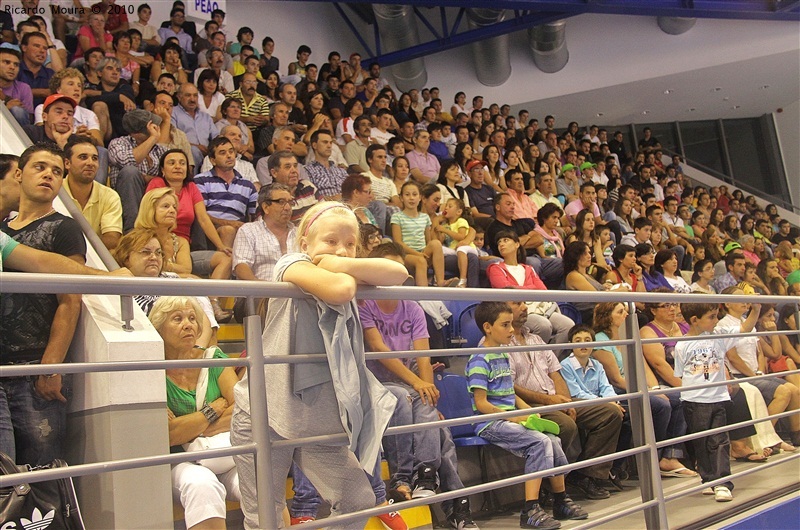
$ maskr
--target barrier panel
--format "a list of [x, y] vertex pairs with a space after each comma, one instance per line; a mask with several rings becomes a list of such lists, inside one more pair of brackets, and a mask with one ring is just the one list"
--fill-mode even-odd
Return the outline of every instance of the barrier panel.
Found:
[[[255, 297], [307, 297], [299, 289], [288, 284], [248, 281], [182, 280], [150, 278], [106, 278], [100, 283], [95, 277], [14, 273], [0, 273], [0, 284], [4, 293], [107, 294], [128, 296], [136, 294], [230, 296], [247, 298], [248, 315], [244, 321], [247, 357], [235, 359], [159, 360], [2, 366], [0, 378], [56, 373], [84, 373], [153, 370], [190, 367], [245, 366], [249, 372], [251, 409], [264, 412], [252, 415], [253, 444], [191, 453], [172, 454], [81, 464], [63, 468], [21, 473], [0, 477], [0, 488], [19, 484], [198, 460], [198, 456], [215, 457], [255, 452], [260, 527], [277, 528], [276, 512], [272, 509], [271, 447], [297, 446], [344, 441], [345, 434], [327, 435], [270, 442], [267, 414], [265, 368], [266, 364], [327, 362], [325, 353], [300, 355], [263, 357], [261, 320], [255, 313]], [[415, 432], [420, 430], [465, 425], [527, 414], [577, 408], [622, 400], [628, 400], [634, 445], [631, 449], [538, 472], [519, 475], [403, 503], [404, 508], [434, 503], [522, 483], [528, 480], [567, 472], [629, 456], [636, 458], [643, 501], [636, 506], [581, 524], [578, 528], [591, 528], [642, 510], [647, 529], [669, 528], [665, 503], [723, 482], [799, 458], [800, 454], [733, 474], [725, 478], [685, 489], [665, 497], [658, 468], [658, 448], [765, 421], [787, 417], [798, 412], [786, 412], [658, 442], [655, 438], [648, 396], [681, 392], [681, 387], [655, 390], [647, 389], [641, 345], [660, 342], [665, 339], [640, 339], [635, 311], [631, 311], [625, 323], [627, 339], [582, 343], [587, 346], [628, 346], [623, 361], [629, 392], [616, 396], [526, 409], [389, 428], [385, 435]], [[541, 301], [572, 302], [715, 302], [799, 303], [796, 297], [680, 294], [668, 293], [635, 293], [426, 288], [414, 287], [365, 287], [358, 290], [357, 299], [528, 301], [532, 296]], [[440, 355], [465, 356], [474, 354], [557, 349], [572, 346], [568, 344], [368, 353], [366, 359], [403, 358]], [[305, 523], [303, 527], [310, 530], [397, 510], [396, 504]], [[731, 334], [725, 337], [743, 337], [798, 334], [798, 330]], [[735, 380], [745, 382], [800, 373], [796, 370]], [[727, 381], [692, 386], [698, 388], [723, 386]], [[692, 337], [666, 337], [674, 341], [692, 340]], [[800, 323], [800, 314], [796, 306], [795, 317]]]

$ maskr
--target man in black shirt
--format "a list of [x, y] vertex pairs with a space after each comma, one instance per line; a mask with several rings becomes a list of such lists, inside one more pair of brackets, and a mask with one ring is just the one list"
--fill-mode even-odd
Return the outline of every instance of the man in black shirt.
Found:
[[[57, 458], [65, 458], [67, 400], [70, 396], [69, 378], [53, 369], [53, 373], [30, 378], [26, 377], [0, 378], [0, 391], [7, 406], [0, 408], [0, 423], [12, 431], [11, 436], [0, 437], [0, 450], [12, 456], [18, 464], [43, 465]], [[56, 212], [52, 205], [64, 179], [63, 152], [51, 144], [29, 146], [21, 156], [13, 178], [20, 184], [19, 216], [1, 227], [4, 233], [20, 243], [36, 249], [62, 254], [81, 264], [85, 262], [86, 245], [79, 226], [75, 221]], [[65, 361], [81, 310], [81, 295], [2, 294], [0, 305], [3, 317], [0, 321], [0, 366], [14, 364], [59, 364]]]
[[536, 272], [549, 289], [561, 289], [564, 276], [562, 259], [557, 257], [541, 258], [536, 249], [544, 244], [544, 238], [535, 230], [536, 226], [534, 219], [524, 218], [515, 218], [515, 203], [507, 193], [501, 193], [496, 196], [495, 209], [495, 219], [487, 228], [485, 238], [495, 256], [499, 256], [496, 239], [498, 233], [504, 230], [513, 230], [519, 235], [520, 241], [527, 254], [526, 263], [533, 267]]

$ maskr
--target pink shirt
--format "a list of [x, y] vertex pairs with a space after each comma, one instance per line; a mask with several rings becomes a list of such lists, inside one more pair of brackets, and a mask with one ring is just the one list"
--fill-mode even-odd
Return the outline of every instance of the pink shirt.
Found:
[[515, 205], [515, 219], [528, 218], [536, 220], [536, 215], [538, 211], [538, 207], [533, 202], [529, 196], [523, 192], [521, 193], [511, 189], [507, 189], [506, 192], [513, 201]]
[[421, 154], [417, 150], [413, 150], [405, 155], [409, 162], [410, 169], [419, 169], [422, 174], [429, 179], [436, 180], [438, 177], [440, 169], [440, 164], [438, 160], [434, 155], [429, 153]]
[[[82, 36], [88, 37], [91, 45], [87, 49], [100, 46], [94, 34], [91, 29], [88, 25], [84, 25], [78, 30], [77, 35], [78, 39]], [[75, 53], [74, 58], [78, 58], [83, 57], [84, 51], [79, 44]], [[111, 33], [105, 30], [104, 38], [105, 42], [110, 43], [113, 41], [113, 37]]]

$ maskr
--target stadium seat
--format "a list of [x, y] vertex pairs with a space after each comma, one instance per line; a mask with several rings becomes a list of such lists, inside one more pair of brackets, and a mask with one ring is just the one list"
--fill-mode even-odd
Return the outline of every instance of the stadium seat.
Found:
[[573, 320], [575, 324], [582, 324], [582, 317], [580, 312], [572, 303], [566, 302], [559, 302], [558, 306], [560, 310], [563, 315], [568, 317]]

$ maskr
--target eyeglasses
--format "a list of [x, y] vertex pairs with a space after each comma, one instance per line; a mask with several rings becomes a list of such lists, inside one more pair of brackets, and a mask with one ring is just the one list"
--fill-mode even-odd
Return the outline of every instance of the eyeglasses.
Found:
[[654, 306], [655, 309], [670, 308], [677, 308], [679, 304], [675, 303], [664, 303], [666, 304], [661, 304]]
[[373, 234], [368, 236], [368, 240], [371, 241], [380, 241], [382, 238], [383, 237], [379, 234]]
[[277, 204], [282, 208], [287, 206], [288, 205], [295, 207], [297, 203], [296, 204], [296, 200], [292, 199], [279, 199], [275, 200], [271, 199], [267, 199], [266, 203], [267, 202], [271, 204]]
[[159, 258], [163, 257], [163, 252], [160, 248], [156, 249], [149, 249], [145, 248], [136, 252], [145, 259], [151, 255], [154, 255]]

